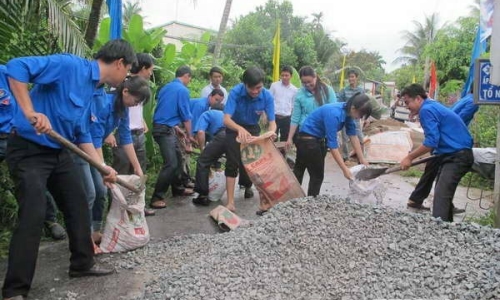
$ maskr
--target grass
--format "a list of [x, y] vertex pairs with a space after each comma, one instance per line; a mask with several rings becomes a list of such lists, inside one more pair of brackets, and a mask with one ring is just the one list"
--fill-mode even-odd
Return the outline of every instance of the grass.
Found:
[[419, 169], [416, 167], [411, 167], [407, 170], [399, 172], [399, 174], [403, 177], [420, 177], [423, 175], [423, 171]]
[[473, 216], [469, 217], [467, 217], [463, 220], [466, 222], [472, 223], [476, 223], [483, 226], [494, 227], [494, 222], [496, 215], [493, 209], [490, 209], [488, 213], [486, 215], [478, 217]]

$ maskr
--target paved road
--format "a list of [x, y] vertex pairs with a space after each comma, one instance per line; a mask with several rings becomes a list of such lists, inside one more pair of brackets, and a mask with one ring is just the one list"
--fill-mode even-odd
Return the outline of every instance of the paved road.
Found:
[[[140, 297], [144, 291], [144, 283], [150, 276], [146, 273], [139, 273], [135, 270], [119, 269], [118, 273], [110, 276], [99, 278], [69, 279], [67, 273], [69, 259], [67, 241], [60, 242], [43, 242], [40, 248], [37, 270], [29, 299], [51, 300], [58, 299], [132, 299]], [[197, 207], [193, 205], [188, 197], [172, 199], [169, 203], [168, 208], [158, 211], [156, 216], [148, 217], [148, 221], [153, 243], [172, 236], [198, 233], [215, 234], [219, 232], [215, 224], [208, 216], [208, 212], [219, 203], [213, 203], [211, 207]], [[400, 177], [396, 173], [380, 177], [388, 191], [382, 204], [397, 209], [406, 210], [406, 201], [416, 182], [416, 179]], [[349, 192], [348, 184], [332, 158], [328, 155], [326, 165], [325, 179], [322, 189], [322, 193], [346, 197]], [[247, 219], [259, 218], [254, 214], [258, 207], [258, 195], [253, 199], [243, 199], [243, 190], [237, 190], [236, 205], [240, 216]], [[467, 206], [467, 215], [476, 215], [485, 214], [484, 210], [480, 209], [477, 201], [473, 202], [466, 198], [466, 188], [460, 187], [456, 193], [455, 204], [462, 208]], [[125, 254], [102, 255], [99, 260], [111, 261], [119, 255], [127, 255]], [[0, 274], [2, 282], [5, 272], [6, 263], [4, 260], [0, 266]], [[304, 187], [307, 191], [308, 177], [304, 181]], [[472, 190], [472, 194], [477, 196], [480, 191]], [[457, 221], [461, 220], [465, 215], [460, 215]]]

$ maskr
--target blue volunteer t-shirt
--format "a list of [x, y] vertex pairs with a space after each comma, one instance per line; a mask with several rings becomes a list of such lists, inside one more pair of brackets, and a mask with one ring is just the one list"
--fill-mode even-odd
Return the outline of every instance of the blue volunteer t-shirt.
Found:
[[108, 136], [116, 129], [119, 136], [120, 145], [127, 145], [132, 143], [132, 139], [130, 129], [130, 124], [128, 108], [125, 109], [122, 115], [117, 115], [115, 112], [115, 101], [118, 101], [115, 93], [106, 93], [103, 88], [102, 92], [97, 93], [94, 98], [94, 102], [92, 106], [92, 120], [91, 131], [93, 143], [96, 148], [102, 148], [103, 140]]
[[[50, 121], [53, 129], [68, 140], [75, 143], [92, 143], [89, 131], [90, 107], [94, 92], [100, 79], [99, 67], [97, 61], [91, 61], [69, 54], [57, 54], [43, 57], [28, 57], [14, 58], [7, 63], [7, 71], [9, 76], [23, 83], [35, 83], [30, 92], [31, 98], [35, 111], [46, 115]], [[21, 109], [18, 109], [13, 120], [13, 126], [21, 137], [42, 145], [53, 148], [61, 148], [61, 145], [44, 134], [38, 135], [31, 124], [25, 117]]]
[[198, 120], [198, 122], [196, 123], [194, 132], [203, 131], [210, 133], [213, 136], [222, 128], [224, 127], [223, 121], [224, 113], [219, 110], [209, 110], [203, 113], [202, 113]]
[[313, 111], [304, 121], [300, 129], [300, 133], [304, 133], [319, 138], [327, 138], [327, 147], [331, 149], [337, 149], [338, 147], [337, 134], [345, 125], [347, 136], [356, 136], [356, 126], [354, 120], [346, 114], [345, 108], [346, 106], [345, 102], [336, 103], [326, 104]]
[[7, 76], [7, 70], [4, 65], [0, 65], [0, 133], [9, 133], [11, 129], [11, 124], [13, 117], [15, 113], [16, 105], [15, 97], [11, 94]]
[[189, 103], [190, 99], [189, 95], [189, 91], [185, 85], [177, 78], [176, 78], [161, 89], [158, 95], [158, 100], [153, 119], [153, 124], [160, 124], [173, 127], [179, 124], [179, 123], [188, 121], [192, 119]]
[[451, 110], [457, 114], [464, 122], [466, 126], [468, 126], [473, 118], [475, 113], [478, 111], [479, 107], [478, 105], [474, 103], [473, 96], [473, 94], [469, 94], [464, 97], [455, 103], [451, 108]]
[[424, 130], [424, 138], [423, 145], [433, 149], [433, 154], [447, 154], [457, 152], [464, 149], [471, 149], [473, 144], [472, 138], [465, 124], [458, 115], [440, 103], [432, 99], [426, 99], [421, 106], [419, 113], [420, 122]]
[[234, 122], [240, 125], [258, 125], [259, 120], [261, 115], [265, 112], [269, 121], [275, 121], [274, 106], [274, 99], [271, 93], [266, 89], [264, 87], [256, 98], [251, 98], [248, 94], [244, 84], [240, 83], [231, 90], [229, 97], [224, 109], [224, 114], [230, 114]]
[[208, 98], [204, 97], [205, 98], [199, 98], [190, 100], [190, 109], [192, 116], [192, 120], [191, 118], [192, 124], [192, 133], [196, 132], [194, 128], [197, 122], [201, 115], [202, 114], [210, 109]]

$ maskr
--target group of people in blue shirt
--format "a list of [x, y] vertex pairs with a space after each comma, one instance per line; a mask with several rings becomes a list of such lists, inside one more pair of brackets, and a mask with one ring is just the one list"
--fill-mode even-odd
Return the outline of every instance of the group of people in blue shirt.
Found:
[[[103, 182], [110, 184], [116, 182], [117, 171], [105, 164], [101, 149], [103, 138], [116, 129], [132, 164], [136, 174], [142, 175], [142, 169], [130, 145], [132, 141], [128, 127], [128, 109], [142, 104], [150, 99], [151, 93], [148, 81], [140, 76], [126, 77], [133, 66], [137, 67], [137, 56], [129, 42], [117, 39], [106, 43], [96, 54], [92, 61], [68, 54], [58, 54], [41, 57], [21, 57], [10, 60], [2, 70], [3, 74], [0, 89], [6, 97], [2, 100], [0, 115], [2, 130], [1, 142], [6, 145], [5, 159], [15, 186], [15, 196], [18, 203], [18, 221], [10, 241], [7, 273], [2, 290], [3, 299], [25, 299], [29, 292], [34, 274], [39, 245], [47, 208], [47, 191], [53, 197], [64, 217], [71, 255], [69, 270], [69, 277], [101, 276], [113, 273], [114, 269], [102, 266], [94, 261], [95, 252], [91, 234], [93, 221], [102, 221], [102, 216], [93, 216], [97, 198], [88, 196]], [[92, 177], [95, 168], [90, 168], [87, 162], [81, 160], [47, 134], [52, 131], [58, 133], [64, 138], [75, 144], [93, 160], [102, 163], [107, 171], [107, 175]], [[105, 93], [105, 85], [116, 89], [113, 94]], [[93, 183], [86, 187], [86, 182]]]
[[[15, 186], [15, 195], [19, 205], [18, 222], [11, 239], [7, 272], [2, 290], [4, 299], [24, 299], [28, 294], [34, 274], [41, 234], [47, 208], [46, 192], [51, 194], [64, 216], [71, 253], [69, 271], [71, 277], [110, 275], [114, 270], [95, 263], [93, 242], [91, 236], [93, 223], [97, 228], [102, 220], [102, 209], [94, 210], [97, 199], [103, 197], [106, 188], [98, 185], [103, 182], [109, 185], [116, 182], [117, 170], [105, 164], [101, 147], [114, 130], [134, 174], [143, 175], [143, 168], [135, 153], [129, 122], [129, 109], [144, 104], [151, 96], [148, 79], [152, 71], [152, 62], [137, 55], [129, 43], [123, 40], [114, 40], [105, 44], [90, 61], [67, 53], [39, 57], [23, 57], [13, 59], [0, 69], [3, 74], [0, 83], [0, 143], [6, 144], [5, 158]], [[208, 97], [196, 100], [190, 100], [188, 86], [191, 79], [191, 69], [185, 65], [176, 70], [175, 79], [160, 90], [152, 124], [152, 135], [159, 146], [164, 163], [157, 180], [150, 204], [157, 209], [165, 207], [166, 193], [170, 187], [173, 195], [186, 193], [186, 188], [179, 182], [182, 158], [179, 149], [182, 141], [187, 149], [194, 142], [202, 151], [197, 163], [195, 191], [200, 195], [192, 201], [196, 204], [207, 205], [209, 169], [222, 154], [226, 154], [227, 208], [235, 212], [234, 194], [237, 174], [241, 175], [239, 184], [250, 190], [252, 182], [245, 171], [241, 160], [240, 145], [251, 142], [262, 132], [258, 122], [266, 114], [269, 132], [276, 132], [275, 98], [264, 86], [265, 74], [259, 67], [249, 67], [243, 74], [241, 83], [233, 87], [226, 99], [225, 90], [211, 85]], [[318, 196], [323, 181], [325, 157], [328, 149], [347, 180], [353, 180], [352, 175], [338, 149], [337, 133], [344, 128], [360, 163], [366, 164], [356, 130], [356, 121], [371, 116], [372, 108], [369, 97], [363, 93], [355, 93], [343, 102], [337, 102], [335, 91], [321, 80], [312, 67], [306, 66], [298, 70], [302, 85], [295, 95], [290, 129], [285, 143], [288, 148], [293, 142], [297, 148], [297, 157], [293, 172], [301, 184], [305, 169], [311, 175], [307, 195]], [[472, 164], [472, 139], [463, 120], [456, 114], [436, 101], [428, 98], [422, 86], [414, 84], [402, 90], [401, 95], [412, 113], [419, 115], [425, 135], [424, 143], [401, 161], [402, 168], [408, 168], [414, 159], [430, 151], [439, 157], [433, 215], [447, 221], [452, 221], [453, 198], [457, 184]], [[76, 144], [94, 160], [102, 163], [108, 171], [106, 175], [100, 174], [47, 135], [52, 130]], [[290, 78], [290, 68], [282, 68], [282, 76]], [[110, 93], [104, 90], [105, 85], [115, 89]], [[98, 195], [90, 199], [88, 195], [92, 190]], [[135, 76], [127, 77], [131, 68]], [[268, 208], [261, 207], [260, 215]], [[118, 144], [112, 139], [106, 143]]]

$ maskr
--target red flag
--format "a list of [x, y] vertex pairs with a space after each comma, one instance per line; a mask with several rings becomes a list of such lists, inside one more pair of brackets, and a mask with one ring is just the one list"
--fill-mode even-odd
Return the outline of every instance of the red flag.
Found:
[[429, 91], [428, 96], [433, 99], [435, 99], [435, 93], [437, 89], [437, 79], [436, 68], [434, 63], [432, 60], [430, 70], [430, 80]]

